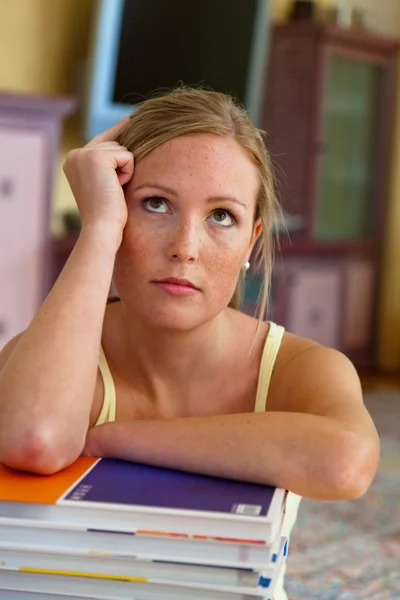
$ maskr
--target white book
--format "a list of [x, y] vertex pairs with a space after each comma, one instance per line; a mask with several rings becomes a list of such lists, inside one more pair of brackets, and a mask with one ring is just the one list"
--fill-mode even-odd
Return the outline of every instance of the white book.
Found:
[[157, 583], [157, 580], [184, 583], [194, 583], [216, 585], [253, 587], [262, 586], [268, 588], [277, 568], [277, 562], [266, 565], [262, 571], [209, 566], [161, 561], [144, 560], [123, 557], [113, 558], [60, 553], [32, 551], [24, 551], [12, 549], [0, 549], [0, 578], [2, 570], [13, 570], [27, 572], [45, 572], [57, 574], [109, 577], [111, 579], [132, 580], [147, 579]]
[[0, 593], [8, 600], [9, 596], [3, 594], [12, 591], [25, 593], [24, 600], [27, 592], [39, 594], [50, 594], [61, 597], [80, 598], [102, 600], [254, 600], [258, 598], [265, 600], [272, 598], [268, 593], [262, 593], [252, 588], [248, 590], [244, 588], [239, 589], [216, 587], [210, 589], [199, 586], [181, 586], [148, 582], [116, 581], [105, 579], [18, 572], [10, 571], [2, 571], [0, 581]]
[[174, 582], [160, 579], [156, 580], [144, 579], [134, 581], [129, 579], [119, 580], [111, 575], [93, 575], [86, 573], [81, 575], [60, 573], [60, 574], [38, 571], [20, 571], [6, 570], [0, 571], [0, 591], [33, 592], [45, 594], [62, 595], [81, 598], [96, 598], [100, 600], [159, 600], [178, 600], [182, 599], [199, 600], [253, 600], [257, 598], [269, 599], [273, 597], [273, 592], [278, 578], [284, 565], [287, 553], [287, 538], [281, 538], [281, 549], [274, 575], [267, 588], [259, 587], [234, 586], [205, 583]]
[[75, 596], [55, 594], [48, 594], [40, 593], [29, 591], [21, 591], [7, 590], [5, 591], [0, 589], [0, 600], [97, 600], [94, 598], [79, 596]]
[[173, 562], [194, 563], [205, 565], [238, 568], [249, 567], [260, 570], [270, 563], [276, 561], [279, 549], [280, 537], [274, 544], [256, 543], [246, 543], [218, 540], [213, 538], [203, 539], [188, 537], [149, 534], [94, 531], [83, 529], [59, 529], [37, 520], [0, 518], [0, 550], [8, 548], [16, 550], [35, 550], [43, 552], [50, 551], [56, 553], [78, 554], [93, 556], [130, 557], [146, 560], [168, 560]]

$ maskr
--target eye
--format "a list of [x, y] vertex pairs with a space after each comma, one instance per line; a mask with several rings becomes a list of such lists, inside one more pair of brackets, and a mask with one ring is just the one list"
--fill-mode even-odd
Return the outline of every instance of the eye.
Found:
[[223, 209], [217, 209], [215, 210], [214, 210], [211, 216], [213, 216], [215, 220], [214, 222], [225, 227], [230, 227], [234, 224], [238, 222], [235, 216], [229, 210]]
[[146, 197], [142, 202], [144, 207], [150, 212], [164, 213], [167, 212], [167, 208], [166, 201], [164, 198], [158, 196]]

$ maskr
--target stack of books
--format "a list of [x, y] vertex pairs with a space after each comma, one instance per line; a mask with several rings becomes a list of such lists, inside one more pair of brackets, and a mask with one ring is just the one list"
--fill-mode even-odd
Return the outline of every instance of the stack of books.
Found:
[[193, 474], [111, 459], [96, 459], [81, 457], [73, 465], [54, 475], [42, 476], [17, 472], [0, 464], [0, 600], [75, 600], [79, 599], [126, 600], [236, 600], [273, 599], [274, 586], [284, 565], [289, 541], [280, 535], [285, 511], [286, 491], [272, 487]]

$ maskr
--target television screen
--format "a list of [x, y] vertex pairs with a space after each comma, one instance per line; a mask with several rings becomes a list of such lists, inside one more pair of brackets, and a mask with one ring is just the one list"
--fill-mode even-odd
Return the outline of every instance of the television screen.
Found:
[[257, 0], [124, 0], [113, 100], [117, 102], [137, 103], [159, 88], [168, 88], [182, 81], [187, 84], [205, 84], [216, 90], [233, 94], [242, 102], [246, 102], [247, 80], [254, 34]]
[[265, 77], [268, 23], [268, 0], [99, 0], [92, 38], [92, 47], [85, 105], [85, 135], [88, 139], [107, 128], [131, 111], [136, 104], [160, 89], [169, 89], [181, 83], [192, 85], [202, 85], [234, 95], [247, 109], [255, 125], [259, 125], [258, 118]]

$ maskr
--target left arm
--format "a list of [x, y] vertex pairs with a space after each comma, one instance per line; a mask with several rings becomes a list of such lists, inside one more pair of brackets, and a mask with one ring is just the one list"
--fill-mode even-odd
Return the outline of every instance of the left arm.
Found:
[[287, 489], [302, 496], [324, 500], [339, 500], [359, 497], [367, 490], [375, 475], [379, 460], [379, 439], [372, 421], [363, 403], [360, 383], [353, 366], [342, 354], [327, 348], [312, 346], [294, 356], [285, 366], [280, 377], [275, 377], [271, 391], [278, 398], [283, 410], [207, 417], [189, 417], [166, 420], [154, 420], [111, 423], [89, 430], [85, 453], [95, 456], [106, 456], [199, 473], [273, 485]]

